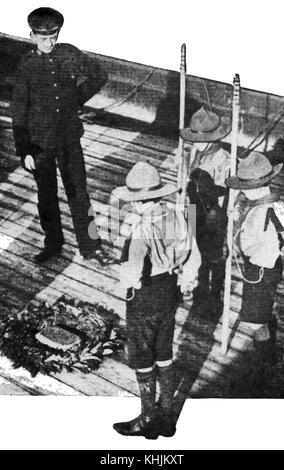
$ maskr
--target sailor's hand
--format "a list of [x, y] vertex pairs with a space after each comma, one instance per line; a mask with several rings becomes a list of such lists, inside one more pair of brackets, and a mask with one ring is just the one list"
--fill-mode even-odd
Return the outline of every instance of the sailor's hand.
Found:
[[31, 155], [27, 155], [24, 160], [25, 168], [29, 171], [35, 170], [35, 164], [34, 159]]

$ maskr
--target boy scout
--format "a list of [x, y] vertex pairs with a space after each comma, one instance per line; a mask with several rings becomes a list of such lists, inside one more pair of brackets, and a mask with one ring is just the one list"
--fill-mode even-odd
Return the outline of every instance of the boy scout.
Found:
[[218, 205], [218, 193], [214, 181], [207, 172], [197, 168], [191, 172], [189, 181], [187, 191], [191, 204], [195, 204], [196, 210], [196, 237], [198, 245], [202, 258], [202, 263], [199, 270], [198, 279], [198, 286], [194, 292], [194, 309], [205, 315], [212, 319], [215, 313], [219, 315], [221, 308], [221, 293], [224, 281], [225, 263], [225, 240], [227, 225], [227, 220], [226, 211]]
[[[220, 140], [230, 132], [230, 120], [224, 117], [220, 118], [217, 114], [202, 107], [192, 116], [189, 127], [181, 130], [181, 137], [187, 142], [194, 143], [189, 158], [190, 179], [187, 190], [191, 203], [196, 205], [197, 232], [196, 233], [198, 246], [201, 253], [202, 261], [199, 273], [198, 287], [194, 293], [194, 298], [200, 307], [209, 302], [212, 309], [218, 313], [221, 301], [221, 293], [225, 272], [225, 256], [224, 243], [226, 231], [226, 202], [224, 197], [226, 193], [225, 179], [229, 176], [230, 166], [230, 154], [222, 148]], [[211, 273], [211, 284], [209, 282]]]
[[64, 241], [57, 193], [56, 164], [58, 164], [71, 212], [75, 232], [80, 254], [87, 259], [95, 257], [101, 262], [105, 262], [97, 231], [90, 237], [88, 231], [90, 223], [94, 226], [93, 215], [90, 215], [91, 205], [86, 189], [86, 172], [80, 140], [83, 133], [83, 127], [78, 115], [78, 108], [100, 89], [106, 79], [98, 65], [91, 62], [88, 56], [70, 44], [56, 44], [64, 19], [61, 13], [51, 8], [38, 8], [28, 15], [28, 23], [32, 31], [31, 38], [36, 47], [23, 58], [19, 67], [14, 86], [12, 107], [13, 130], [17, 156], [21, 158], [22, 166], [28, 171], [32, 172], [36, 182], [38, 191], [38, 210], [41, 226], [45, 234], [44, 249], [34, 257], [40, 263], [60, 254]]
[[[130, 171], [126, 179], [126, 186], [118, 188], [114, 193], [116, 197], [127, 202], [132, 202], [137, 215], [131, 229], [131, 234], [125, 245], [120, 273], [122, 286], [128, 290], [126, 316], [129, 346], [129, 365], [136, 370], [136, 377], [139, 385], [141, 400], [141, 414], [131, 421], [114, 424], [114, 428], [118, 433], [129, 436], [143, 436], [149, 439], [156, 439], [159, 435], [170, 437], [176, 432], [172, 412], [172, 406], [174, 390], [174, 372], [172, 358], [172, 346], [175, 324], [175, 313], [178, 301], [177, 276], [176, 272], [179, 265], [183, 265], [184, 270], [180, 282], [182, 292], [192, 289], [200, 263], [200, 255], [193, 237], [189, 231], [182, 212], [164, 203], [161, 199], [177, 191], [174, 185], [168, 184], [163, 185], [157, 170], [147, 163], [139, 162]], [[160, 386], [160, 407], [155, 404], [157, 379]]]
[[238, 190], [246, 196], [246, 205], [242, 204], [242, 210], [238, 212], [235, 224], [234, 246], [236, 254], [240, 254], [243, 262], [242, 268], [235, 256], [243, 282], [243, 288], [242, 303], [240, 313], [240, 319], [251, 330], [256, 351], [261, 354], [260, 362], [269, 360], [269, 352], [271, 353], [273, 334], [271, 327], [275, 323], [272, 315], [272, 311], [277, 285], [282, 277], [282, 271], [281, 248], [283, 244], [282, 235], [284, 231], [283, 224], [284, 205], [278, 194], [271, 193], [269, 186], [270, 181], [282, 168], [281, 164], [273, 168], [269, 161], [262, 153], [252, 151], [247, 158], [240, 162], [236, 176], [227, 179], [226, 183], [228, 187]]

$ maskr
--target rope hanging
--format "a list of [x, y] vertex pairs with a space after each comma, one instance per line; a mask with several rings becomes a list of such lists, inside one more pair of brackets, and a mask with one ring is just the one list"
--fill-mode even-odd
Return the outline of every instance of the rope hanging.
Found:
[[[128, 93], [125, 97], [120, 100], [114, 102], [100, 108], [96, 108], [96, 111], [104, 111], [112, 109], [120, 106], [127, 102], [131, 98], [137, 93], [140, 89], [151, 77], [155, 71], [157, 69], [153, 68], [143, 80]], [[96, 113], [87, 113], [86, 118], [90, 117]]]
[[210, 108], [211, 113], [212, 111], [212, 105], [209, 93], [208, 88], [204, 79], [201, 79], [201, 81], [205, 90], [206, 95], [209, 106]]
[[[277, 115], [273, 122], [267, 125], [260, 131], [259, 132], [256, 137], [254, 137], [246, 149], [242, 151], [239, 158], [244, 158], [245, 155], [250, 152], [254, 150], [261, 145], [264, 141], [270, 134], [280, 121], [284, 115], [284, 110], [283, 112]], [[262, 138], [259, 142], [254, 145], [254, 144], [262, 135]]]

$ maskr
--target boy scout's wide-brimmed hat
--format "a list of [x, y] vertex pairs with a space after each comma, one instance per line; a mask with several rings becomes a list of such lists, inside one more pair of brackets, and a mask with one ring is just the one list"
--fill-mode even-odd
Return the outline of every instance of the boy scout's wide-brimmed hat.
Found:
[[144, 200], [160, 198], [177, 192], [177, 188], [172, 184], [162, 184], [159, 173], [155, 167], [145, 162], [137, 162], [129, 172], [126, 178], [126, 185], [115, 189], [112, 193], [118, 198], [127, 202], [141, 201]]
[[180, 133], [181, 136], [184, 140], [192, 142], [211, 142], [219, 140], [226, 136], [230, 132], [231, 128], [230, 118], [224, 117], [220, 118], [215, 112], [209, 111], [203, 107], [193, 114], [190, 122], [190, 126], [181, 130]]
[[64, 18], [62, 14], [58, 11], [54, 9], [47, 7], [40, 7], [40, 8], [33, 10], [29, 15], [27, 20], [30, 27], [33, 31], [35, 33], [43, 35], [50, 35], [54, 34], [59, 31], [63, 24]]
[[255, 189], [267, 185], [276, 174], [279, 173], [283, 166], [283, 164], [279, 164], [273, 167], [268, 159], [260, 152], [252, 151], [247, 158], [241, 161], [238, 168], [237, 175], [229, 178], [226, 181], [227, 186], [234, 189]]

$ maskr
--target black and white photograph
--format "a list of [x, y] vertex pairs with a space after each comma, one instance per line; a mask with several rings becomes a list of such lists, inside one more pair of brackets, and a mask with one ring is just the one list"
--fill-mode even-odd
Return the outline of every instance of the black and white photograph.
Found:
[[1, 418], [0, 448], [4, 450], [105, 450], [97, 464], [123, 464], [135, 468], [142, 460], [124, 456], [121, 461], [110, 451], [168, 451], [152, 463], [150, 453], [143, 464], [182, 464], [182, 450], [284, 450], [280, 429], [284, 411], [284, 277], [283, 272], [284, 216], [284, 83], [282, 59], [283, 6], [280, 1], [179, 0], [175, 2], [122, 0], [68, 2], [61, 0], [11, 0], [2, 4], [0, 24], [0, 414]]

